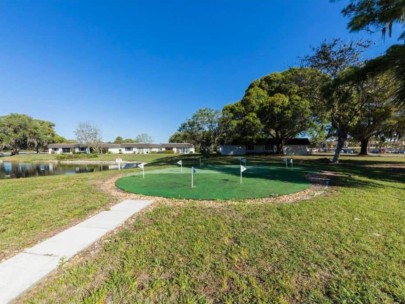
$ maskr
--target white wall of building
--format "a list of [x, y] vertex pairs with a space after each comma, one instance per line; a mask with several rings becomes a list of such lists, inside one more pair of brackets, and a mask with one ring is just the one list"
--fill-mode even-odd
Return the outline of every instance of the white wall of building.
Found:
[[[107, 149], [108, 153], [117, 154], [140, 154], [159, 153], [165, 151], [167, 148], [156, 145], [151, 147], [127, 147], [123, 146], [119, 147], [110, 147]], [[85, 148], [75, 147], [58, 147], [56, 148], [48, 148], [48, 153], [50, 154], [54, 153], [55, 154], [60, 154], [64, 153], [68, 154], [77, 153], [90, 153], [90, 147]], [[174, 153], [181, 154], [186, 154], [195, 153], [195, 147], [173, 147], [172, 149]]]
[[143, 154], [156, 153], [161, 152], [161, 149], [157, 147], [149, 148], [128, 147], [124, 147], [118, 148], [120, 147], [116, 147], [112, 148], [108, 148], [108, 152], [114, 154]]
[[174, 153], [179, 154], [186, 154], [195, 153], [195, 151], [194, 147], [174, 147], [173, 149]]

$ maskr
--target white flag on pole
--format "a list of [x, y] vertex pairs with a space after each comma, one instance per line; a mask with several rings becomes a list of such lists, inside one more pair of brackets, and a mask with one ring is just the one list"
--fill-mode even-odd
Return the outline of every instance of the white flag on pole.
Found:
[[180, 160], [176, 163], [179, 165], [182, 165], [182, 160]]
[[193, 175], [197, 173], [196, 169], [193, 167], [192, 168], [192, 173]]
[[247, 168], [241, 165], [241, 169], [240, 167], [241, 173], [245, 171]]
[[142, 163], [137, 166], [142, 169], [142, 173], [143, 179], [145, 177], [145, 173], [144, 166], [146, 163]]

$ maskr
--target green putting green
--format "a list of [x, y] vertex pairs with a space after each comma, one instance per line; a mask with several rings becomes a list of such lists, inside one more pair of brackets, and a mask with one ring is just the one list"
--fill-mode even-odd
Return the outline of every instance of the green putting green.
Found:
[[170, 198], [199, 199], [244, 199], [261, 198], [289, 194], [301, 191], [309, 187], [309, 182], [305, 179], [304, 174], [308, 172], [301, 168], [285, 168], [265, 166], [247, 166], [247, 170], [243, 174], [242, 185], [240, 182], [240, 166], [215, 166], [211, 165], [199, 170], [197, 167], [194, 177], [194, 188], [191, 188], [191, 168], [183, 168], [181, 173], [180, 167], [150, 171], [146, 171], [144, 179], [141, 172], [117, 180], [116, 186], [124, 191], [151, 196], [156, 196]]

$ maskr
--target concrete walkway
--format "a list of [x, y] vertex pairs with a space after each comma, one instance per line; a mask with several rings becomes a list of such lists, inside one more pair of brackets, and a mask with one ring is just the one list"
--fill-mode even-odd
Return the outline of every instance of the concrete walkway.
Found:
[[94, 243], [103, 236], [121, 225], [134, 214], [152, 203], [151, 201], [141, 200], [126, 200], [112, 207], [108, 211], [104, 211], [88, 219], [83, 222], [60, 233], [51, 238], [40, 243], [7, 260], [0, 264], [0, 304], [8, 303], [23, 293], [51, 272], [55, 270], [62, 261], [66, 261], [79, 252]]

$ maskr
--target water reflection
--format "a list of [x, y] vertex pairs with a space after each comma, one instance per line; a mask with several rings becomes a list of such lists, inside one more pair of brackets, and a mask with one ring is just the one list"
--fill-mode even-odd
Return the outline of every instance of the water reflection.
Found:
[[50, 175], [73, 174], [84, 173], [91, 172], [109, 170], [109, 167], [105, 165], [61, 165], [53, 163], [39, 163], [41, 164], [34, 163], [22, 163], [4, 162], [0, 162], [0, 179], [16, 178], [20, 178], [42, 176]]

